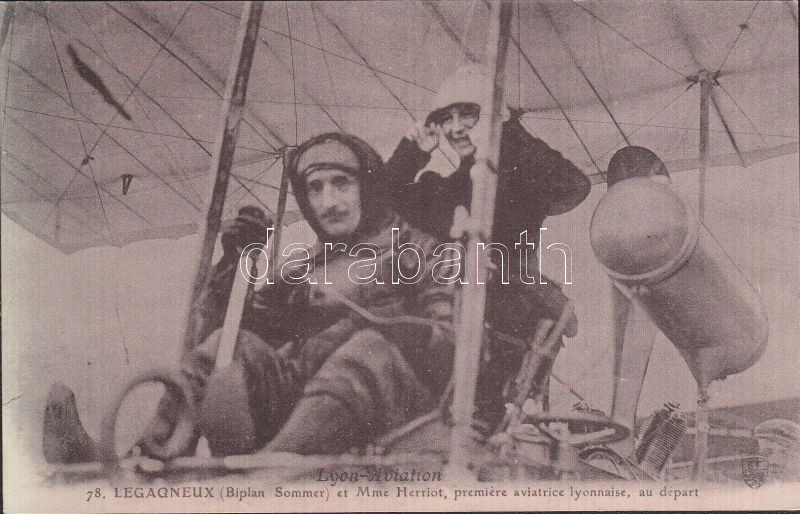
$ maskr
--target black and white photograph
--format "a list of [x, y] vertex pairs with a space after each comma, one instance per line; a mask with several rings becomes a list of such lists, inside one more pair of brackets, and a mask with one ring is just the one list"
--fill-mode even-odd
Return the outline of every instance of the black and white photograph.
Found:
[[2, 455], [4, 512], [190, 512], [638, 510], [800, 509], [800, 116], [797, 1], [771, 0], [369, 0], [365, 1], [0, 2], [0, 194], [2, 246]]

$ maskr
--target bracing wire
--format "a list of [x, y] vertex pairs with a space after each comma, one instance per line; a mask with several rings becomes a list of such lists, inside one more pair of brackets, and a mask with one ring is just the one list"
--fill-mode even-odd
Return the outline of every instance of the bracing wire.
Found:
[[[110, 66], [130, 83], [134, 83], [134, 80], [126, 74], [112, 61], [103, 57], [94, 50], [91, 46], [87, 45], [80, 40], [76, 38], [68, 31], [56, 23], [51, 23], [60, 31], [74, 40], [78, 44], [89, 51], [102, 61]], [[155, 105], [194, 142], [208, 155], [210, 154], [197, 138], [196, 138], [183, 127], [163, 106], [152, 97], [142, 90], [138, 90]], [[47, 91], [52, 92], [51, 88], [45, 84], [43, 85]], [[30, 11], [40, 16], [42, 14], [35, 10]], [[133, 130], [129, 127], [117, 127], [129, 130]]]
[[739, 157], [743, 167], [747, 165], [734, 135], [725, 117], [722, 112], [720, 105], [713, 90], [710, 95], [710, 99], [713, 106], [733, 148], [735, 152]]
[[[62, 155], [45, 141], [27, 128], [12, 116], [5, 116], [18, 126], [21, 130], [25, 132], [54, 155], [74, 170], [76, 170], [86, 178], [90, 180], [90, 178], [73, 165], [68, 158]], [[135, 215], [150, 225], [155, 227], [155, 225], [141, 214], [126, 203], [111, 193], [102, 186], [100, 186], [101, 189]]]
[[[758, 129], [752, 120], [732, 95], [722, 83], [717, 80], [716, 85], [720, 87], [725, 94], [732, 102], [748, 122], [755, 132], [755, 134], [759, 136], [762, 142], [766, 145], [767, 143], [763, 135]], [[741, 132], [733, 132], [736, 133], [743, 133]], [[787, 137], [792, 137], [790, 136], [784, 136]]]
[[299, 121], [297, 105], [296, 82], [296, 74], [294, 60], [294, 53], [293, 42], [291, 39], [291, 23], [289, 13], [288, 4], [285, 0], [284, 2], [287, 24], [287, 28], [290, 39], [289, 43], [290, 49], [291, 68], [292, 78], [292, 93], [293, 97], [294, 121], [295, 134], [294, 135], [295, 145], [299, 144], [298, 137], [299, 139]]
[[[236, 177], [240, 184], [245, 181], [250, 184], [254, 184], [278, 190], [277, 186], [258, 181], [262, 176], [272, 169], [275, 164], [281, 160], [281, 156], [278, 156], [271, 162], [253, 178], [249, 178], [231, 173]], [[235, 200], [231, 200], [231, 205], [229, 210], [234, 210], [239, 203], [247, 196], [247, 191], [245, 194]], [[228, 198], [232, 198], [239, 191], [244, 188], [240, 186], [228, 194]]]
[[[152, 40], [161, 46], [175, 59], [203, 83], [207, 87], [221, 99], [222, 94], [211, 84], [196, 70], [191, 65], [169, 48], [160, 42], [157, 37], [134, 20], [117, 9], [106, 1], [105, 4], [120, 16]], [[262, 134], [256, 130], [248, 120], [244, 119], [243, 122], [247, 125], [269, 146], [274, 150], [276, 150], [275, 146], [270, 143]], [[286, 145], [280, 136], [265, 125], [270, 134], [282, 145]]]
[[[381, 78], [373, 67], [369, 63], [365, 57], [345, 34], [341, 28], [325, 11], [321, 11], [326, 20], [331, 24], [350, 48], [363, 62], [372, 73], [375, 78], [403, 109], [413, 121], [417, 120], [411, 111], [402, 101], [397, 95]], [[455, 170], [456, 165], [447, 154], [437, 147], [438, 151], [442, 154]]]
[[[2, 150], [4, 145], [4, 138], [5, 116], [7, 106], [9, 86], [11, 60], [13, 48], [13, 38], [16, 25], [15, 20], [15, 3], [8, 3], [4, 12], [2, 41], [0, 43], [0, 50], [5, 47], [5, 41], [7, 36], [9, 42], [8, 49], [8, 58], [6, 63], [4, 95], [3, 102], [3, 120], [0, 120], [0, 150]], [[8, 27], [6, 26], [7, 21]]]
[[[116, 138], [108, 134], [107, 137], [145, 169], [172, 190], [180, 197], [197, 210], [202, 210], [197, 205], [179, 191], [162, 177], [143, 162], [131, 151]], [[29, 70], [12, 59], [12, 63], [32, 78], [43, 87], [47, 89], [66, 104], [69, 105], [69, 103], [61, 94], [54, 90]], [[79, 109], [73, 108], [76, 113], [87, 119], [87, 115]]]
[[742, 35], [747, 28], [748, 24], [760, 2], [760, 0], [757, 0], [754, 4], [747, 18], [744, 23], [740, 25], [740, 29], [735, 39], [729, 48], [724, 59], [722, 63], [718, 69], [718, 74], [722, 71], [730, 56], [732, 52]]
[[[296, 90], [297, 82], [293, 81], [293, 92], [294, 100], [288, 103], [296, 110], [299, 105], [310, 105], [319, 108], [331, 121], [340, 131], [345, 132], [341, 125], [326, 108], [325, 104], [319, 101], [311, 91], [301, 83], [299, 85], [304, 92], [311, 98], [312, 102], [309, 104], [303, 104], [296, 100]], [[273, 56], [276, 62], [280, 64], [283, 69], [287, 68], [275, 50], [264, 38], [259, 40], [270, 52]], [[293, 69], [289, 72], [294, 76], [295, 74]], [[293, 62], [291, 67], [294, 68]]]
[[520, 44], [516, 38], [512, 36], [511, 39], [514, 43], [525, 61], [551, 98], [555, 103], [588, 156], [598, 173], [605, 178], [605, 173], [601, 170], [575, 126], [562, 105], [542, 77], [533, 63], [528, 56], [523, 50]]
[[558, 38], [562, 45], [567, 51], [570, 56], [573, 63], [587, 83], [596, 97], [627, 144], [630, 145], [630, 141], [626, 135], [608, 106], [586, 73], [569, 45], [565, 40], [562, 33], [559, 29], [549, 11], [544, 4], [538, 4], [545, 14]]
[[480, 60], [468, 47], [461, 38], [449, 24], [441, 12], [433, 2], [421, 1], [422, 5], [430, 12], [445, 32], [458, 46], [470, 62], [477, 62]]
[[[180, 123], [163, 106], [148, 95], [143, 90], [139, 89], [140, 92], [158, 107], [163, 112], [194, 142], [198, 145], [203, 152], [210, 156], [210, 152]], [[109, 135], [108, 137], [113, 141], [151, 173], [152, 173], [180, 196], [195, 207], [195, 209], [200, 210], [194, 203], [187, 199], [179, 192], [162, 178], [145, 165], [125, 147], [118, 141]], [[111, 66], [122, 76], [128, 81], [135, 82], [113, 63], [108, 61], [96, 52], [93, 48], [79, 40], [76, 40], [77, 43], [86, 48], [99, 58]], [[179, 59], [170, 49], [165, 47], [165, 50], [177, 59], [195, 75], [199, 77], [213, 92], [219, 96], [219, 93], [192, 68], [184, 61]], [[150, 38], [159, 43], [157, 39], [134, 21], [121, 14], [123, 17], [146, 34]], [[274, 149], [275, 148], [246, 121], [248, 120], [242, 120], [253, 129], [254, 133], [258, 134], [266, 143]], [[48, 85], [35, 78], [37, 82], [48, 90], [59, 96], [58, 93], [54, 92]], [[253, 195], [255, 200], [266, 209], [269, 209], [259, 198]], [[69, 36], [74, 37], [66, 30], [54, 24], [60, 30]], [[238, 178], [234, 176], [234, 179], [248, 191], [251, 191], [240, 182]], [[34, 13], [41, 15], [34, 9]], [[87, 117], [82, 112], [82, 116]], [[15, 65], [19, 66], [15, 61]]]
[[612, 26], [589, 9], [577, 0], [569, 0], [574, 4], [619, 36], [624, 40], [661, 65], [679, 76], [685, 78], [685, 75], [676, 69], [646, 50], [641, 46]]
[[[631, 138], [642, 129], [651, 127], [650, 122], [668, 109], [689, 91], [694, 84], [692, 84], [686, 88], [679, 94], [650, 117], [642, 124], [628, 135]], [[610, 152], [619, 146], [625, 140], [620, 140], [602, 154], [599, 158], [602, 159]], [[670, 127], [663, 127], [653, 126], [660, 128], [672, 128]]]
[[[79, 226], [83, 227], [89, 232], [99, 237], [105, 243], [109, 242], [103, 233], [94, 231], [91, 227], [91, 223], [86, 222], [94, 220], [90, 212], [78, 204], [74, 205], [87, 215], [85, 220], [79, 219], [71, 214], [67, 211], [62, 212], [76, 222]], [[37, 173], [12, 152], [5, 150], [5, 155], [15, 161], [27, 171], [55, 189], [51, 182], [44, 177]], [[44, 201], [50, 203], [54, 200], [46, 196], [38, 191], [33, 187], [29, 185], [7, 167], [3, 170], [30, 189]]]
[[[196, 141], [202, 143], [213, 144], [213, 141], [162, 132], [145, 130], [139, 128], [119, 125], [108, 125], [108, 127], [124, 131], [132, 132], [161, 137], [185, 140], [191, 140], [196, 139]], [[83, 119], [66, 116], [27, 109], [18, 107], [8, 106], [7, 109], [42, 116], [49, 117], [71, 121], [75, 121], [79, 123], [88, 124], [100, 127], [105, 125], [104, 123], [89, 119]], [[277, 155], [276, 153], [263, 150], [242, 145], [236, 145], [237, 149], [248, 150], [261, 153], [265, 155]]]
[[[221, 97], [220, 93], [187, 62], [170, 49], [142, 26], [107, 2], [104, 3], [131, 24], [154, 41], [194, 75], [213, 92], [219, 97]], [[256, 194], [237, 177], [232, 176], [239, 184], [243, 188], [252, 195], [256, 202], [266, 209], [270, 210]], [[262, 135], [255, 128], [247, 119], [241, 120], [269, 146], [274, 149], [276, 148]], [[264, 124], [265, 127], [276, 140], [285, 145], [285, 142], [273, 130]], [[211, 154], [201, 145], [205, 152]]]
[[[16, 162], [20, 166], [42, 183], [56, 191], [57, 191], [55, 184], [44, 176], [40, 174], [36, 171], [19, 156], [15, 153], [9, 150], [5, 150], [5, 155]], [[88, 216], [88, 219], [94, 219], [91, 212], [80, 204], [76, 203], [74, 205], [80, 210]], [[88, 196], [75, 197], [67, 196], [61, 200], [72, 200], [89, 199], [94, 198], [94, 194], [92, 194]], [[40, 193], [38, 196], [52, 203], [57, 199], [54, 195], [49, 197]], [[4, 204], [14, 203], [16, 201], [23, 201], [21, 200], [6, 200]], [[36, 189], [31, 186], [27, 186], [34, 190]]]
[[[327, 52], [321, 52], [325, 66], [326, 73], [331, 93], [337, 104], [339, 103], [337, 91], [333, 83], [329, 60]], [[324, 46], [315, 8], [313, 2], [308, 3], [313, 18], [316, 32], [320, 47]], [[329, 115], [328, 115], [340, 129], [343, 133], [345, 130]]]
[[[251, 183], [278, 191], [280, 190], [280, 187], [275, 185], [260, 181], [260, 177], [264, 174], [266, 170], [264, 170], [255, 177], [251, 178], [241, 176], [239, 177], [250, 183]], [[278, 162], [278, 158], [268, 167], [270, 168]], [[287, 194], [294, 197], [294, 193], [291, 191], [287, 191]]]
[[[369, 105], [350, 103], [332, 103], [316, 101], [308, 102], [298, 101], [297, 106], [327, 107], [332, 107], [354, 109], [388, 111], [406, 112], [403, 108], [398, 106], [391, 106]], [[155, 94], [144, 93], [140, 90], [135, 96], [142, 96], [148, 100], [160, 98], [164, 99], [217, 101], [218, 97], [187, 96], [181, 95]], [[267, 100], [261, 100], [255, 99], [247, 102], [256, 104], [256, 103], [275, 105], [293, 105], [292, 101], [283, 101], [275, 99]], [[257, 148], [237, 145], [239, 147], [274, 155], [280, 154], [278, 151], [269, 151]], [[86, 95], [98, 96], [96, 92], [83, 92], [73, 91], [73, 96]], [[14, 89], [19, 92], [36, 93], [45, 92], [38, 89], [21, 89]], [[408, 107], [408, 111], [416, 111], [420, 113], [426, 113], [429, 111], [425, 108], [416, 108]], [[128, 128], [118, 125], [112, 125], [112, 128]], [[85, 44], [81, 42], [75, 42], [83, 47]], [[207, 142], [206, 140], [195, 138], [202, 142]], [[270, 51], [274, 51], [273, 47], [269, 47]], [[303, 83], [298, 85], [303, 88]]]
[[[517, 51], [517, 95], [518, 97], [517, 108], [521, 108], [522, 104], [521, 95], [522, 81], [521, 73], [522, 75], [521, 66], [521, 54]], [[521, 14], [521, 0], [516, 0], [517, 14], [517, 40], [521, 42], [521, 25], [522, 21]]]
[[[599, 174], [605, 178], [605, 175], [598, 165], [583, 139], [577, 130], [572, 121], [567, 114], [561, 103], [554, 94], [541, 75], [538, 70], [522, 47], [520, 41], [511, 34], [509, 37], [516, 47], [519, 53], [556, 105], [573, 132], [592, 163]], [[484, 0], [484, 5], [491, 10], [491, 6], [488, 0]]]
[[[164, 48], [160, 46], [134, 84], [122, 103], [123, 107], [139, 88], [141, 82], [149, 72]], [[115, 110], [107, 126], [103, 128], [100, 135], [92, 146], [87, 155], [91, 154], [106, 134], [107, 129], [110, 124], [114, 122], [119, 112]], [[192, 5], [188, 5], [168, 35], [163, 45], [166, 45], [187, 15]]]
[[[622, 125], [640, 128], [659, 128], [672, 130], [693, 131], [699, 131], [699, 127], [691, 127], [672, 125], [653, 124], [647, 123], [623, 122]], [[790, 139], [797, 139], [795, 135], [736, 130], [731, 133], [738, 135], [754, 135], [776, 137]], [[530, 111], [524, 115], [527, 119], [551, 121], [563, 121], [563, 118], [552, 116], [542, 116], [532, 115]], [[578, 118], [571, 118], [576, 122], [589, 124], [608, 125], [614, 124], [610, 121], [597, 120]], [[718, 129], [714, 129], [710, 132], [725, 132]], [[620, 140], [620, 143], [624, 141]]]
[[[261, 28], [271, 33], [290, 39], [296, 43], [309, 47], [324, 53], [366, 68], [381, 74], [427, 91], [431, 93], [436, 93], [435, 90], [424, 85], [412, 81], [383, 69], [375, 68], [363, 63], [331, 51], [320, 46], [317, 46], [296, 38], [289, 38], [289, 36], [281, 32], [262, 25]], [[237, 15], [205, 2], [201, 2], [202, 5], [237, 19]]]
[[[183, 167], [178, 160], [167, 143], [162, 139], [158, 140], [172, 159], [172, 163], [165, 159], [165, 165], [172, 170], [177, 167], [186, 186], [197, 197], [198, 201], [202, 201], [202, 197], [194, 188]], [[87, 28], [109, 61], [113, 60], [105, 47], [84, 15], [80, 7], [76, 6], [76, 10]], [[144, 115], [149, 125], [151, 131], [155, 131], [156, 127], [143, 105], [135, 91], [131, 85], [132, 83], [126, 79], [126, 83], [131, 87], [131, 95], [139, 109]], [[110, 121], [108, 127], [113, 126]]]
[[[15, 211], [7, 214], [11, 219], [18, 223], [20, 221], [14, 218], [23, 218], [35, 224], [42, 224], [42, 220], [21, 212]], [[94, 234], [98, 236], [103, 243], [111, 244], [108, 240], [90, 230], [81, 231], [61, 226], [57, 230], [66, 231], [81, 236], [85, 236]], [[21, 180], [16, 175], [10, 174], [14, 179]], [[49, 240], [49, 236], [44, 238]]]
[[115, 301], [114, 307], [118, 324], [120, 337], [124, 352], [126, 364], [130, 365], [129, 351], [127, 345], [125, 338], [118, 307]]
[[[87, 164], [91, 175], [91, 179], [94, 185], [108, 232], [113, 235], [104, 202], [103, 201], [90, 159], [90, 153], [87, 149], [85, 141], [80, 125], [76, 124], [77, 130], [84, 152], [84, 158], [81, 166], [85, 163]], [[47, 26], [54, 53], [64, 84], [69, 105], [73, 112], [77, 114], [72, 98], [70, 90], [53, 35], [48, 16], [46, 11], [47, 7], [43, 5], [42, 14]], [[53, 204], [53, 208], [44, 219], [46, 224], [52, 215], [58, 208], [61, 199], [71, 185], [77, 175], [76, 171], [60, 195], [58, 200]]]

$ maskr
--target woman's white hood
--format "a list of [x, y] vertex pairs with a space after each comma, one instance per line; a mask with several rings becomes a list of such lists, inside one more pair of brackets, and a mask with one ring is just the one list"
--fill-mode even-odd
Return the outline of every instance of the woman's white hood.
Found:
[[[490, 74], [484, 65], [477, 63], [472, 63], [460, 67], [443, 81], [439, 88], [429, 115], [457, 103], [471, 103], [482, 106], [488, 93], [491, 82]], [[510, 116], [508, 108], [504, 106], [503, 113], [503, 119], [508, 120]]]

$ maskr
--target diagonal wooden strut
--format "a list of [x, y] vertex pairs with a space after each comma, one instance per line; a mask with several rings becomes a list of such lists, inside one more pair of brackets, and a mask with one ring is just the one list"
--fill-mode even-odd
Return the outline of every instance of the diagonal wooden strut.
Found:
[[184, 355], [196, 345], [202, 323], [200, 312], [195, 309], [196, 300], [207, 287], [211, 277], [213, 252], [219, 229], [229, 181], [239, 127], [245, 113], [245, 100], [257, 39], [263, 4], [259, 2], [244, 2], [240, 24], [234, 49], [234, 54], [224, 92], [224, 102], [216, 132], [212, 164], [212, 177], [205, 216], [201, 219], [198, 233], [201, 237], [193, 283], [188, 305], [182, 350]]

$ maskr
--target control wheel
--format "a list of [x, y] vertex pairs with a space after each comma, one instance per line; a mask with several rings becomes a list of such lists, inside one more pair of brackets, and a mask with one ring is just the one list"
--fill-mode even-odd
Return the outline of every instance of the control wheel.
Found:
[[99, 448], [99, 458], [108, 472], [115, 473], [119, 468], [119, 459], [116, 448], [116, 427], [119, 410], [126, 397], [139, 386], [149, 383], [160, 383], [164, 385], [166, 394], [171, 395], [178, 400], [177, 412], [175, 424], [168, 439], [159, 445], [152, 445], [148, 450], [156, 457], [163, 460], [168, 460], [178, 456], [186, 448], [187, 442], [193, 438], [195, 423], [195, 409], [188, 395], [189, 388], [183, 377], [175, 372], [166, 370], [151, 370], [142, 373], [135, 377], [124, 386], [114, 399], [102, 421]]
[[[527, 417], [526, 422], [534, 425], [545, 433], [558, 440], [570, 444], [586, 444], [590, 443], [594, 445], [613, 443], [628, 437], [630, 430], [623, 425], [604, 415], [584, 412], [572, 412], [567, 414], [538, 413]], [[561, 423], [566, 424], [569, 433], [565, 434], [547, 428], [544, 426], [553, 423]]]

